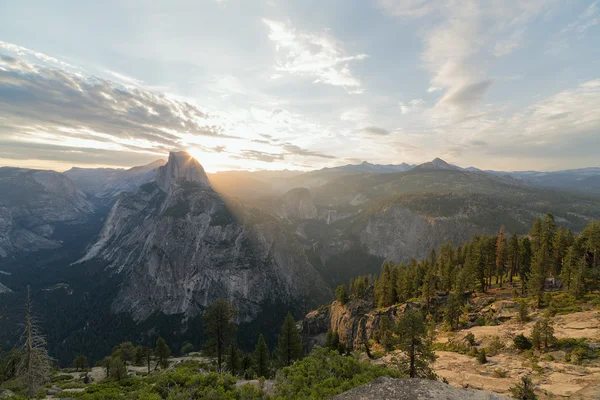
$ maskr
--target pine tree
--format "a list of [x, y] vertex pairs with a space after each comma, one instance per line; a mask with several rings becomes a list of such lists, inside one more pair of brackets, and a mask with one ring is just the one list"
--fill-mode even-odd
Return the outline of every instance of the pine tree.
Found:
[[296, 326], [293, 316], [288, 312], [280, 331], [278, 339], [278, 345], [276, 352], [277, 357], [281, 366], [290, 366], [294, 361], [303, 357], [303, 347], [300, 333]]
[[226, 355], [226, 362], [229, 371], [231, 375], [235, 376], [240, 373], [240, 366], [243, 355], [239, 349], [236, 341], [233, 341], [227, 350]]
[[336, 288], [335, 293], [336, 299], [340, 305], [344, 305], [347, 303], [348, 299], [348, 295], [346, 289], [346, 285], [344, 284], [345, 285], [340, 285]]
[[254, 357], [253, 363], [255, 367], [256, 373], [258, 377], [270, 378], [270, 360], [269, 351], [263, 336], [264, 335], [260, 334], [254, 351]]
[[546, 243], [543, 243], [535, 255], [531, 266], [531, 270], [528, 277], [528, 288], [531, 296], [537, 300], [537, 306], [541, 308], [544, 293], [545, 291], [545, 283], [547, 275], [547, 266], [551, 265], [551, 260], [549, 256], [549, 252]]
[[509, 271], [509, 281], [511, 285], [513, 282], [513, 277], [518, 273], [519, 269], [519, 259], [520, 261], [519, 252], [519, 240], [517, 235], [513, 233], [510, 238], [508, 242], [507, 256], [507, 260]]
[[237, 327], [232, 323], [237, 313], [231, 304], [225, 300], [217, 300], [209, 305], [208, 309], [203, 317], [205, 329], [210, 336], [209, 340], [206, 343], [207, 348], [215, 354], [217, 358], [217, 362], [218, 372], [222, 372], [222, 363], [224, 351], [234, 335]]
[[171, 352], [165, 340], [161, 337], [159, 337], [156, 343], [156, 347], [154, 353], [158, 359], [156, 367], [160, 366], [161, 368], [166, 369], [169, 364], [168, 359], [171, 354]]
[[44, 336], [41, 334], [40, 329], [32, 314], [31, 303], [30, 290], [28, 285], [26, 296], [26, 304], [25, 327], [22, 336], [23, 344], [21, 348], [22, 357], [18, 370], [18, 375], [25, 385], [29, 396], [33, 396], [37, 390], [39, 388], [48, 381], [50, 377], [51, 361], [46, 348], [47, 345]]
[[521, 281], [521, 294], [524, 295], [527, 287], [527, 281], [531, 268], [532, 250], [531, 246], [531, 242], [526, 235], [519, 240], [519, 271], [518, 271]]
[[500, 283], [500, 286], [503, 282], [503, 277], [506, 271], [506, 267], [508, 258], [508, 245], [506, 237], [504, 230], [504, 226], [501, 226], [499, 234], [497, 238], [496, 245], [496, 283]]
[[89, 365], [88, 364], [88, 360], [86, 356], [80, 354], [74, 359], [73, 363], [73, 367], [78, 371], [80, 370], [83, 371], [87, 369]]
[[543, 231], [542, 220], [539, 218], [537, 218], [534, 223], [534, 224], [530, 233], [531, 241], [531, 248], [532, 254], [536, 254], [539, 249], [540, 249], [542, 242]]
[[517, 383], [516, 385], [509, 388], [511, 394], [515, 399], [522, 400], [536, 400], [539, 398], [535, 395], [534, 388], [534, 384], [528, 376], [521, 377], [521, 382]]
[[458, 329], [461, 311], [460, 308], [461, 304], [458, 296], [454, 294], [450, 294], [447, 298], [447, 302], [444, 315], [444, 318], [447, 325], [451, 330], [456, 330]]
[[430, 268], [426, 272], [423, 283], [422, 288], [422, 296], [426, 301], [426, 305], [429, 309], [431, 301], [435, 295], [435, 276], [432, 269], [430, 264]]
[[435, 379], [435, 374], [431, 368], [431, 364], [435, 361], [436, 357], [431, 348], [431, 341], [427, 331], [423, 316], [419, 311], [411, 309], [407, 309], [397, 322], [395, 330], [398, 336], [398, 347], [402, 352], [403, 355], [393, 361], [399, 369], [411, 378], [420, 378]]

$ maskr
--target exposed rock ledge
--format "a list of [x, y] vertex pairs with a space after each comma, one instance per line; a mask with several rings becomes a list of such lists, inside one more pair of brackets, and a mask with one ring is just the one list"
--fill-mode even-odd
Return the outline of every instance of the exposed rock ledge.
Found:
[[438, 381], [419, 379], [395, 379], [387, 377], [381, 377], [369, 383], [333, 397], [334, 400], [424, 400], [428, 399], [437, 400], [510, 400], [510, 397], [483, 391], [468, 389], [459, 389]]

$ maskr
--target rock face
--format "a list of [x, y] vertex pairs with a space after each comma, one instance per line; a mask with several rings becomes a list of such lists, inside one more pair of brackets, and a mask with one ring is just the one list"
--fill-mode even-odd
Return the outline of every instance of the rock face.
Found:
[[341, 342], [350, 350], [364, 349], [365, 341], [372, 338], [380, 327], [381, 318], [385, 316], [395, 323], [407, 308], [419, 308], [420, 304], [408, 303], [392, 306], [385, 309], [378, 309], [374, 307], [374, 301], [371, 294], [365, 299], [352, 299], [343, 306], [335, 300], [329, 307], [323, 307], [308, 313], [303, 321], [302, 331], [305, 342], [310, 349], [315, 345], [324, 346], [327, 331], [337, 332]]
[[70, 179], [57, 172], [4, 167], [0, 171], [0, 258], [17, 251], [35, 251], [60, 247], [62, 243], [52, 238], [57, 223], [69, 223], [84, 222], [87, 216], [93, 212], [94, 208], [82, 191], [78, 189]]
[[334, 400], [510, 400], [510, 397], [488, 392], [470, 389], [459, 389], [439, 381], [426, 380], [422, 379], [395, 379], [387, 377], [380, 377], [374, 381], [333, 397]]
[[370, 253], [395, 262], [408, 261], [411, 257], [422, 258], [433, 248], [437, 248], [445, 242], [460, 243], [467, 241], [475, 234], [481, 233], [481, 227], [474, 224], [464, 218], [457, 217], [435, 218], [420, 214], [400, 204], [391, 204], [370, 215], [364, 224], [359, 236], [360, 241], [369, 249]]
[[122, 192], [135, 191], [143, 184], [155, 180], [158, 168], [166, 164], [166, 160], [158, 160], [149, 164], [128, 169], [94, 168], [79, 168], [75, 167], [63, 173], [69, 178], [84, 192], [100, 198], [110, 199], [116, 197]]
[[279, 222], [275, 216], [239, 203], [226, 203], [211, 187], [201, 165], [187, 153], [171, 153], [168, 164], [158, 170], [156, 182], [144, 184], [136, 193], [123, 193], [112, 208], [99, 238], [81, 261], [100, 259], [108, 262], [110, 271], [123, 273], [124, 280], [119, 293], [112, 303], [112, 311], [129, 313], [137, 320], [142, 320], [158, 311], [168, 314], [196, 315], [215, 299], [226, 298], [239, 310], [239, 322], [250, 322], [260, 313], [263, 303], [279, 301], [305, 310], [331, 299], [332, 292], [308, 260], [303, 248], [287, 225]]
[[313, 198], [310, 192], [307, 188], [296, 188], [290, 190], [283, 195], [276, 204], [276, 212], [279, 217], [286, 219], [312, 219], [317, 218], [318, 213], [313, 201]]
[[0, 284], [0, 294], [7, 293], [11, 293], [12, 291], [7, 287], [1, 283]]
[[156, 177], [156, 183], [161, 190], [168, 193], [171, 188], [179, 182], [186, 182], [197, 183], [201, 185], [210, 187], [209, 181], [203, 168], [197, 160], [185, 152], [170, 152], [169, 159], [165, 166], [159, 168]]

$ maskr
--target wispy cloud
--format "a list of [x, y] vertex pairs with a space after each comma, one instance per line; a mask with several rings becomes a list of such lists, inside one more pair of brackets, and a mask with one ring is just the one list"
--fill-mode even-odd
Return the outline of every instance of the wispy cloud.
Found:
[[313, 82], [345, 87], [349, 92], [360, 93], [364, 90], [359, 79], [354, 76], [350, 69], [350, 63], [367, 59], [367, 54], [348, 55], [339, 42], [326, 31], [316, 33], [299, 33], [291, 24], [267, 19], [262, 19], [269, 29], [269, 39], [275, 43], [278, 56], [276, 68], [278, 72], [313, 78]]

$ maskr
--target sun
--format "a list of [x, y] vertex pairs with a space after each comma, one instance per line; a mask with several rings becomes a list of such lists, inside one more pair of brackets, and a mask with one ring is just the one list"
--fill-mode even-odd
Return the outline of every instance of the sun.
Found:
[[223, 157], [218, 153], [202, 151], [201, 149], [195, 148], [190, 148], [186, 151], [201, 164], [206, 172], [211, 172], [209, 173], [218, 172], [219, 168], [223, 163]]

